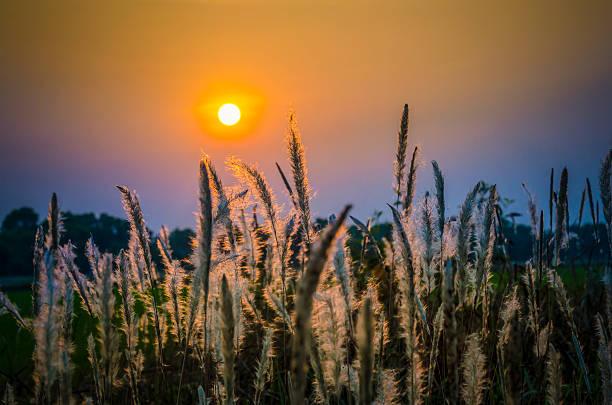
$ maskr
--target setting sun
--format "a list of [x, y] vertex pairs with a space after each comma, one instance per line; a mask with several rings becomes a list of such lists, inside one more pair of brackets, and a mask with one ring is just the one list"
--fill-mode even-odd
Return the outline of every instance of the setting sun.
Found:
[[265, 115], [265, 97], [260, 89], [229, 82], [219, 81], [202, 89], [200, 93], [195, 100], [193, 114], [203, 134], [210, 137], [216, 138], [225, 142], [229, 140], [236, 141], [244, 140], [257, 133], [258, 126]]
[[232, 126], [239, 122], [241, 117], [241, 113], [239, 108], [235, 104], [227, 103], [219, 107], [218, 114], [218, 118], [221, 123], [227, 126]]

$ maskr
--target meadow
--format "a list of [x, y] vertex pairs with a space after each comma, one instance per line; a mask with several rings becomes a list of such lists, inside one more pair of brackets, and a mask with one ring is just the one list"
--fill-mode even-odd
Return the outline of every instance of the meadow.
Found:
[[[224, 185], [207, 155], [199, 163], [199, 195], [196, 231], [189, 259], [176, 259], [165, 227], [152, 236], [136, 192], [125, 186], [117, 186], [129, 225], [129, 243], [116, 255], [100, 251], [92, 238], [80, 252], [62, 235], [62, 216], [56, 194], [51, 198], [46, 226], [39, 228], [33, 245], [33, 288], [0, 293], [0, 315], [3, 402], [9, 403], [71, 404], [230, 403], [417, 404], [507, 404], [612, 403], [612, 276], [609, 263], [612, 250], [612, 150], [603, 157], [597, 189], [586, 182], [574, 227], [580, 228], [589, 219], [594, 224], [591, 242], [583, 244], [570, 228], [567, 168], [557, 176], [551, 171], [548, 205], [540, 209], [526, 188], [531, 228], [531, 258], [519, 264], [510, 260], [505, 216], [496, 187], [480, 182], [469, 190], [458, 212], [450, 212], [445, 203], [445, 181], [442, 166], [433, 160], [431, 166], [420, 163], [418, 147], [409, 147], [409, 110], [405, 105], [400, 123], [393, 174], [395, 200], [387, 204], [394, 231], [382, 237], [372, 231], [373, 222], [352, 217], [350, 205], [325, 220], [315, 220], [311, 211], [312, 192], [302, 140], [294, 114], [290, 115], [286, 139], [289, 171], [276, 164], [290, 208], [284, 210], [258, 166], [230, 157], [225, 165], [235, 175], [236, 184]], [[417, 173], [432, 168], [435, 180], [430, 192], [415, 197]], [[605, 264], [589, 260], [593, 250], [604, 251]], [[89, 268], [79, 268], [75, 262], [77, 255], [86, 255]]]

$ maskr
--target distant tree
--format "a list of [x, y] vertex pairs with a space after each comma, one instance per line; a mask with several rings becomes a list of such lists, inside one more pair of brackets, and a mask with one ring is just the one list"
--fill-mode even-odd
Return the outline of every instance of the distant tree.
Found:
[[31, 208], [27, 207], [23, 207], [12, 211], [3, 220], [0, 232], [0, 276], [17, 275], [28, 275], [32, 274], [32, 250], [38, 219], [38, 214]]
[[74, 214], [70, 212], [63, 213], [64, 231], [62, 242], [65, 243], [69, 241], [74, 245], [77, 256], [77, 264], [84, 272], [88, 273], [90, 269], [84, 255], [84, 251], [87, 240], [92, 237], [95, 243], [101, 251], [116, 254], [122, 249], [126, 248], [128, 244], [129, 225], [126, 220], [108, 215], [103, 213], [98, 218], [94, 213]]
[[[93, 213], [75, 214], [71, 212], [63, 212], [62, 216], [63, 224], [62, 244], [69, 242], [73, 244], [77, 258], [76, 263], [84, 273], [89, 273], [90, 269], [84, 254], [86, 242], [91, 236], [100, 251], [116, 254], [122, 249], [128, 248], [129, 226], [128, 221], [102, 213], [98, 217]], [[0, 277], [13, 276], [28, 276], [32, 274], [32, 263], [33, 247], [36, 229], [39, 224], [46, 230], [47, 226], [47, 219], [39, 223], [39, 216], [32, 208], [23, 207], [12, 211], [3, 219], [0, 229]], [[169, 236], [175, 259], [187, 259], [191, 252], [191, 241], [194, 236], [193, 230], [186, 228], [173, 230]], [[155, 243], [155, 235], [150, 230], [151, 234], [153, 257], [161, 273], [163, 271]]]
[[[129, 225], [126, 220], [105, 214], [97, 216], [93, 213], [75, 214], [66, 211], [63, 215], [64, 232], [62, 236], [62, 244], [70, 241], [75, 247], [76, 261], [81, 270], [88, 274], [90, 270], [84, 252], [86, 241], [91, 237], [102, 252], [116, 253], [128, 247]], [[39, 216], [32, 208], [24, 207], [11, 211], [3, 220], [0, 229], [0, 277], [13, 276], [30, 276], [32, 272], [32, 256], [35, 233], [39, 222]], [[591, 224], [584, 224], [580, 227], [571, 225], [567, 260], [573, 264], [575, 258], [581, 258], [575, 264], [597, 263], [606, 260], [602, 248], [606, 243], [606, 233], [602, 223], [596, 228]], [[523, 263], [531, 256], [532, 236], [530, 226], [514, 222], [511, 214], [504, 214], [502, 209], [503, 233], [511, 260], [516, 263]], [[169, 235], [174, 258], [179, 260], [188, 259], [192, 251], [191, 242], [195, 234], [191, 228], [176, 228]], [[362, 253], [362, 233], [353, 225], [347, 229], [350, 236], [348, 242], [352, 259], [358, 261], [362, 259], [361, 254], [366, 265], [376, 263], [378, 258], [370, 243]], [[392, 240], [392, 226], [388, 223], [378, 221], [379, 215], [375, 213], [370, 231], [384, 255], [383, 239]], [[163, 272], [155, 242], [155, 234], [151, 233], [153, 258], [162, 274]], [[323, 228], [327, 223], [327, 219], [316, 219], [315, 228]], [[41, 224], [46, 230], [46, 219]], [[510, 204], [503, 203], [504, 209]]]
[[30, 230], [35, 229], [38, 223], [39, 218], [37, 213], [33, 209], [29, 207], [23, 207], [14, 210], [9, 213], [5, 218], [2, 223], [2, 231], [26, 230]]
[[187, 258], [190, 254], [192, 250], [191, 247], [191, 242], [195, 234], [193, 230], [189, 228], [182, 229], [178, 228], [171, 232], [169, 237], [170, 241], [173, 251], [175, 259], [181, 260]]

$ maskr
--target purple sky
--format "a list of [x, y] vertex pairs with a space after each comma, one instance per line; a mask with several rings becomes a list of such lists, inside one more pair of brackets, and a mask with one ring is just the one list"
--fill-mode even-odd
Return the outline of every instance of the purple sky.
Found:
[[[323, 217], [352, 201], [357, 216], [366, 217], [392, 200], [392, 164], [402, 103], [411, 104], [410, 148], [417, 143], [422, 150], [417, 196], [433, 186], [430, 161], [436, 159], [445, 173], [449, 206], [455, 208], [478, 179], [497, 184], [503, 196], [516, 199], [512, 209], [523, 213], [527, 207], [520, 183], [525, 181], [543, 206], [546, 201], [549, 170], [568, 166], [574, 211], [587, 176], [595, 183], [600, 162], [612, 143], [612, 5], [606, 1], [530, 2], [387, 2], [383, 5], [304, 3], [230, 1], [224, 5], [208, 1], [106, 2], [1, 2], [0, 16], [0, 219], [14, 208], [27, 204], [43, 214], [51, 192], [57, 191], [64, 210], [122, 215], [116, 184], [126, 184], [138, 191], [150, 226], [192, 226], [196, 201], [198, 157], [203, 150], [211, 156], [227, 184], [234, 181], [222, 164], [231, 155], [260, 164], [282, 202], [286, 199], [273, 162], [286, 163], [283, 140], [288, 109], [296, 109], [305, 144], [315, 196], [314, 213]], [[204, 107], [233, 99], [243, 104], [245, 119], [231, 136], [220, 130]]]

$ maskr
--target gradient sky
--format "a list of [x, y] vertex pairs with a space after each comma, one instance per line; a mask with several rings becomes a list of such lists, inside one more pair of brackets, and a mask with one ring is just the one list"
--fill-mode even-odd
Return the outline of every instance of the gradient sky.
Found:
[[[196, 203], [198, 157], [203, 150], [210, 155], [219, 169], [230, 154], [260, 164], [282, 201], [284, 191], [273, 165], [277, 160], [287, 167], [283, 144], [288, 109], [296, 109], [309, 162], [315, 214], [325, 216], [351, 201], [358, 216], [365, 217], [392, 200], [392, 164], [402, 104], [411, 104], [410, 145], [419, 144], [423, 151], [418, 194], [432, 187], [430, 160], [437, 159], [446, 175], [449, 205], [455, 208], [478, 179], [497, 184], [503, 196], [518, 199], [512, 209], [525, 212], [526, 202], [520, 184], [526, 182], [542, 204], [546, 201], [549, 170], [567, 165], [570, 173], [570, 196], [576, 203], [587, 175], [595, 180], [600, 161], [612, 143], [612, 3], [608, 1], [551, 1], [441, 2], [437, 1], [321, 2], [198, 1], [46, 2], [1, 1], [0, 12], [0, 219], [11, 209], [28, 204], [43, 214], [51, 192], [58, 191], [62, 208], [78, 212], [94, 211], [122, 215], [116, 184], [126, 184], [138, 191], [149, 225], [191, 226]], [[247, 105], [244, 124], [232, 134], [219, 130], [205, 108], [229, 97]], [[223, 169], [225, 182], [234, 181]]]

